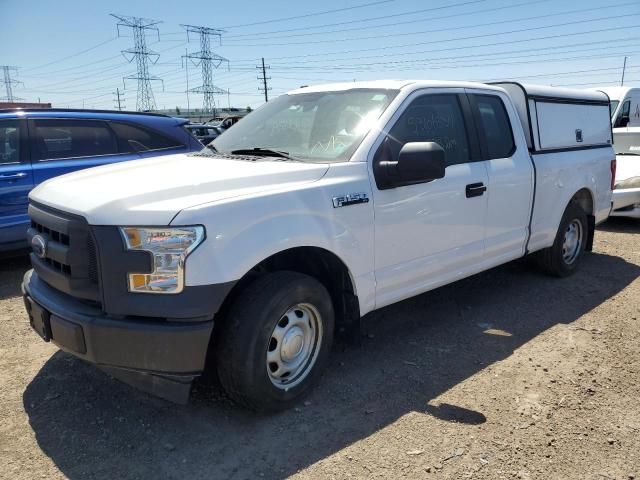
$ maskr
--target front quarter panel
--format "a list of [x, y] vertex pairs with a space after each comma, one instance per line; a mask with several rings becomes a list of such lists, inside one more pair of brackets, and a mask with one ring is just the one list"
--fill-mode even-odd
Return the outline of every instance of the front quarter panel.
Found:
[[308, 246], [322, 248], [331, 252], [341, 259], [348, 268], [358, 296], [362, 315], [373, 308], [375, 287], [373, 279], [373, 206], [371, 201], [335, 208], [332, 199], [348, 194], [365, 194], [367, 199], [372, 199], [366, 164], [357, 162], [332, 164], [321, 180], [297, 188], [235, 198], [185, 209], [172, 221], [172, 225], [204, 224], [207, 240], [188, 257], [185, 268], [187, 285], [206, 285], [239, 280], [252, 268], [270, 256], [291, 248]]

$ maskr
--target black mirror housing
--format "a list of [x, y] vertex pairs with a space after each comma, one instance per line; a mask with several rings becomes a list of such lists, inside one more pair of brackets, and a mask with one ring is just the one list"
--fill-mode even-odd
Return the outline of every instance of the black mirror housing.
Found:
[[411, 142], [405, 144], [399, 152], [398, 161], [398, 180], [403, 184], [422, 183], [445, 177], [445, 151], [437, 142]]
[[427, 182], [444, 177], [446, 165], [444, 149], [437, 142], [411, 142], [404, 144], [399, 153], [397, 160], [392, 160], [386, 139], [375, 156], [373, 166], [376, 183], [379, 189], [383, 190], [408, 185]]

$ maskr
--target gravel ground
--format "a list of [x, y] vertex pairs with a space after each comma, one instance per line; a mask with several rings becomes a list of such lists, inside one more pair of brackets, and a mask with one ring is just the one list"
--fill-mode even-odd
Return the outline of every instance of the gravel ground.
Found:
[[597, 230], [594, 252], [586, 257], [581, 272], [563, 281], [541, 275], [522, 262], [516, 262], [386, 308], [365, 318], [363, 346], [336, 346], [328, 371], [314, 393], [296, 409], [273, 416], [256, 416], [233, 406], [216, 386], [197, 385], [189, 406], [176, 406], [138, 392], [44, 342], [29, 328], [19, 293], [19, 282], [28, 265], [24, 259], [0, 260], [0, 477], [15, 479], [52, 478], [211, 478], [315, 478], [640, 479], [640, 328], [640, 222], [618, 219]]

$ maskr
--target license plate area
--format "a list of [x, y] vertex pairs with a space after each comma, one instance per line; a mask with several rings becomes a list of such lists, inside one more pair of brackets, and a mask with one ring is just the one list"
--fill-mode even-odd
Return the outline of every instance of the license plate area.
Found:
[[49, 342], [51, 338], [50, 313], [28, 296], [24, 296], [25, 305], [29, 318], [30, 325], [40, 336], [44, 341]]

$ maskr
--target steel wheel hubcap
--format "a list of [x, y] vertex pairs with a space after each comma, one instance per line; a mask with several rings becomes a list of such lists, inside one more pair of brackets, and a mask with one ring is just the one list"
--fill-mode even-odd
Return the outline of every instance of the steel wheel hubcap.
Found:
[[583, 241], [583, 228], [581, 223], [576, 218], [569, 223], [565, 232], [562, 248], [562, 253], [563, 259], [566, 264], [572, 264], [576, 259], [580, 253]]
[[320, 314], [313, 305], [301, 303], [290, 307], [281, 317], [271, 334], [266, 354], [266, 365], [268, 374], [272, 384], [278, 388], [287, 390], [303, 381], [310, 373], [315, 363], [320, 349], [322, 338], [322, 324]]

